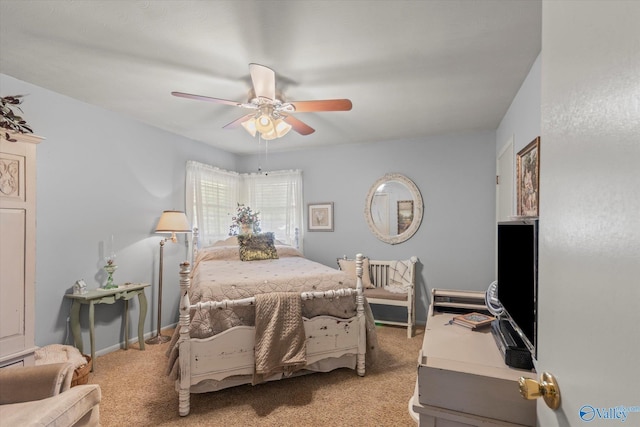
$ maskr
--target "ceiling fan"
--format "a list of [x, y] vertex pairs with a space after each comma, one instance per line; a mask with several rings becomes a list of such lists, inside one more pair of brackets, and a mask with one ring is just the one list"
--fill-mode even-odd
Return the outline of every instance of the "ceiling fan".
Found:
[[316, 131], [303, 122], [291, 115], [291, 113], [302, 112], [341, 111], [350, 111], [353, 103], [348, 99], [311, 100], [307, 101], [284, 101], [282, 94], [276, 92], [275, 73], [270, 67], [250, 62], [249, 67], [253, 87], [250, 92], [248, 102], [240, 102], [217, 98], [174, 91], [172, 95], [180, 97], [234, 106], [254, 110], [222, 127], [226, 129], [234, 129], [241, 125], [254, 137], [258, 132], [265, 141], [281, 137], [293, 129], [301, 135], [308, 135]]

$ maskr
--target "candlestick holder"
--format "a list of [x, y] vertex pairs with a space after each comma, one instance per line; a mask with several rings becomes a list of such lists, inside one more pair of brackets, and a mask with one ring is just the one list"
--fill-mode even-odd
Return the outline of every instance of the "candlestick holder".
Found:
[[114, 261], [110, 259], [110, 260], [107, 261], [107, 265], [104, 266], [104, 270], [108, 273], [108, 276], [107, 281], [104, 287], [104, 289], [114, 289], [118, 287], [113, 281], [113, 274], [117, 268], [117, 266], [114, 262]]

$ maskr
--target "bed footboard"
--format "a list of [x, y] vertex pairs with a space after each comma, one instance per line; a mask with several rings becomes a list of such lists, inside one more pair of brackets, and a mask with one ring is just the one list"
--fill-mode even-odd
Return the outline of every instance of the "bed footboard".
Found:
[[[234, 377], [227, 386], [218, 386], [217, 389], [251, 382], [236, 379], [242, 375], [251, 376], [255, 368], [254, 346], [255, 326], [238, 326], [206, 339], [192, 339], [189, 334], [190, 328], [190, 311], [196, 309], [227, 308], [237, 306], [255, 305], [255, 297], [233, 300], [213, 301], [190, 304], [189, 294], [191, 266], [189, 262], [183, 262], [180, 266], [180, 306], [178, 347], [179, 377], [176, 382], [179, 400], [179, 415], [184, 416], [189, 415], [192, 387], [205, 380], [220, 382], [230, 377]], [[356, 316], [346, 319], [340, 319], [329, 316], [318, 316], [304, 321], [307, 353], [307, 365], [315, 364], [325, 359], [340, 360], [342, 356], [355, 354], [356, 358], [355, 370], [359, 376], [365, 376], [366, 330], [366, 323], [362, 279], [363, 255], [359, 253], [356, 257], [356, 289], [348, 288], [319, 292], [302, 292], [300, 296], [303, 300], [326, 298], [355, 297], [356, 305]]]

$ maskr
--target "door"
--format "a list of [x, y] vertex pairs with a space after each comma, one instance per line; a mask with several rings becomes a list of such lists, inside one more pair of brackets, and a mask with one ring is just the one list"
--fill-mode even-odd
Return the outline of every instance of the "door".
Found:
[[513, 213], [513, 185], [514, 179], [513, 168], [513, 135], [507, 142], [497, 158], [496, 183], [496, 222], [509, 220]]
[[540, 161], [540, 206], [538, 372], [547, 371], [556, 377], [561, 394], [561, 407], [555, 411], [548, 409], [540, 398], [537, 404], [538, 426], [595, 426], [640, 425], [640, 201], [640, 122], [639, 118], [640, 77], [640, 2], [628, 1], [586, 2], [565, 2], [547, 1], [543, 3], [542, 40], [542, 115]]

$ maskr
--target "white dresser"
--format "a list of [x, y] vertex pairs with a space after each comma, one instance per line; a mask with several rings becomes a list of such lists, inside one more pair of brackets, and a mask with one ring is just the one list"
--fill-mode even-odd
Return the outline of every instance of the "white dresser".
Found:
[[455, 314], [440, 312], [428, 316], [422, 349], [419, 356], [418, 375], [415, 392], [409, 403], [409, 410], [421, 427], [512, 426], [536, 426], [536, 403], [532, 400], [525, 400], [519, 395], [518, 379], [522, 376], [536, 379], [535, 372], [510, 368], [505, 363], [488, 327], [478, 332], [449, 322]]
[[0, 363], [0, 367], [34, 364], [35, 338], [35, 279], [36, 239], [36, 146], [43, 138], [29, 134], [12, 134], [18, 142], [10, 142], [4, 139], [4, 128], [0, 136]]

